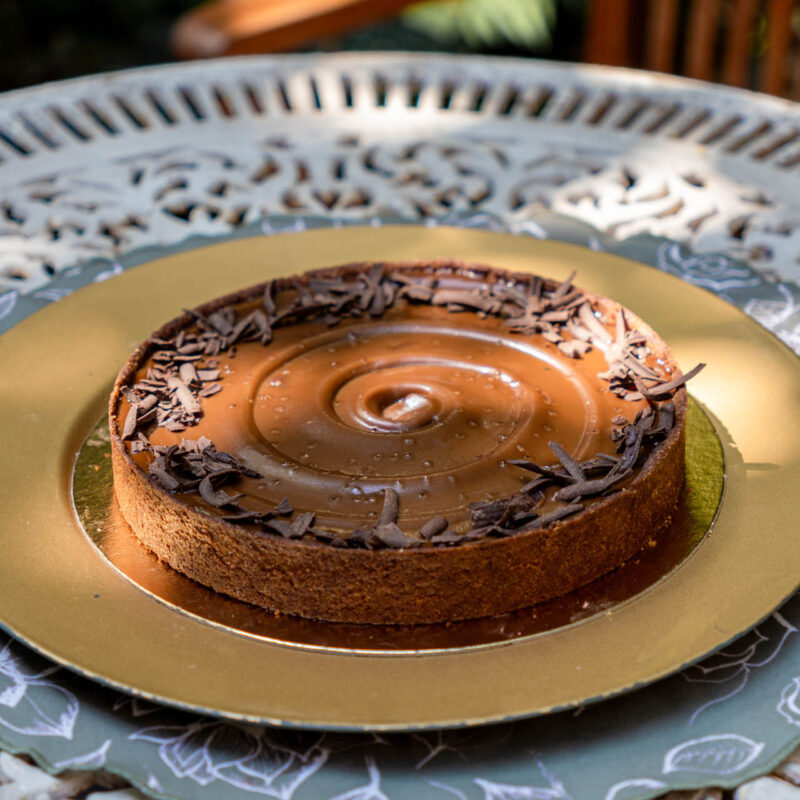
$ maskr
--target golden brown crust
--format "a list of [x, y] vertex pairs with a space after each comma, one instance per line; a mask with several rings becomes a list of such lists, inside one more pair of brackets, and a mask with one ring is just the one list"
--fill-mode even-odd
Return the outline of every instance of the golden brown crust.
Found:
[[[581, 513], [549, 526], [500, 539], [486, 539], [453, 547], [428, 547], [408, 550], [335, 548], [315, 541], [288, 540], [229, 523], [197, 511], [151, 481], [133, 461], [120, 435], [117, 413], [121, 389], [149, 352], [147, 342], [132, 355], [118, 377], [109, 405], [115, 492], [122, 513], [141, 542], [172, 567], [212, 589], [273, 611], [330, 621], [387, 624], [413, 624], [456, 620], [499, 614], [568, 592], [601, 576], [632, 556], [669, 521], [683, 484], [686, 393], [682, 388], [675, 393], [675, 424], [665, 440], [656, 446], [640, 472], [622, 489], [598, 501]], [[251, 288], [203, 306], [205, 312], [254, 295]], [[169, 335], [190, 321], [187, 314], [158, 331], [161, 336]]]

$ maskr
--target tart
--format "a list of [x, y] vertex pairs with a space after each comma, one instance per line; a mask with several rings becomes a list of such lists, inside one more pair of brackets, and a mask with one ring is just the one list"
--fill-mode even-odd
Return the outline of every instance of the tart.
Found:
[[435, 262], [351, 264], [271, 281], [210, 302], [163, 325], [132, 354], [117, 378], [108, 406], [115, 494], [122, 514], [141, 543], [176, 570], [214, 590], [271, 611], [336, 622], [404, 624], [444, 622], [499, 614], [567, 593], [621, 565], [667, 526], [684, 482], [685, 382], [701, 366], [682, 376], [664, 341], [643, 321], [610, 299], [583, 291], [569, 279], [562, 282], [460, 262]]

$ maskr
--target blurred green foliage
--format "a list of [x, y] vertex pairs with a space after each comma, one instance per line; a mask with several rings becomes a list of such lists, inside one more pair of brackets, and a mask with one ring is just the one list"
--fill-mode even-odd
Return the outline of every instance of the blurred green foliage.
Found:
[[553, 44], [554, 33], [559, 19], [559, 12], [573, 16], [582, 14], [585, 0], [431, 0], [409, 8], [402, 16], [405, 22], [450, 45], [462, 42], [470, 49], [493, 49], [509, 43], [517, 48], [535, 51], [550, 48]]

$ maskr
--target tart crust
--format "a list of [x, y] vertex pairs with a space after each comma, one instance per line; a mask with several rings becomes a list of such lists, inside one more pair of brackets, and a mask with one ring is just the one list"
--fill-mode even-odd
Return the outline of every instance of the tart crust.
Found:
[[[213, 517], [160, 486], [136, 463], [121, 435], [122, 392], [154, 350], [153, 340], [169, 338], [194, 321], [188, 313], [162, 327], [133, 353], [117, 378], [108, 406], [115, 493], [121, 512], [140, 542], [174, 569], [214, 590], [274, 612], [336, 622], [406, 624], [445, 622], [501, 614], [570, 592], [610, 571], [635, 554], [668, 524], [683, 486], [686, 403], [685, 388], [674, 390], [674, 425], [663, 440], [655, 445], [636, 475], [617, 490], [571, 516], [539, 529], [525, 530], [503, 538], [486, 538], [451, 546], [377, 549], [334, 547], [320, 541], [284, 538]], [[645, 334], [669, 373], [679, 374], [665, 343], [644, 323], [625, 311], [631, 325]], [[248, 300], [263, 293], [263, 284], [213, 301], [197, 310], [203, 314]], [[441, 261], [431, 268], [464, 270], [495, 274], [486, 268]], [[355, 273], [366, 265], [348, 265], [333, 272]], [[314, 274], [332, 275], [329, 269]], [[589, 294], [594, 301], [609, 302]]]

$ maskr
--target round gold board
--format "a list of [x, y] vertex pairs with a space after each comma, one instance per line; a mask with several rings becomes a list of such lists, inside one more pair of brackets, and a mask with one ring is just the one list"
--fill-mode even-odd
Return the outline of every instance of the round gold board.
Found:
[[[793, 493], [800, 478], [800, 427], [795, 423], [800, 395], [800, 370], [796, 356], [738, 310], [704, 291], [634, 262], [568, 245], [475, 231], [400, 227], [328, 230], [227, 242], [155, 261], [90, 287], [35, 314], [0, 338], [0, 446], [6, 457], [0, 465], [4, 513], [0, 519], [0, 623], [40, 652], [85, 674], [141, 696], [188, 708], [249, 720], [307, 727], [350, 729], [404, 729], [472, 724], [537, 714], [605, 697], [659, 678], [704, 655], [759, 621], [797, 588], [800, 549]], [[724, 453], [726, 489], [714, 527], [678, 566], [638, 596], [569, 625], [484, 646], [415, 652], [293, 646], [211, 624], [160, 601], [124, 577], [84, 534], [71, 504], [71, 482], [77, 453], [103, 413], [115, 373], [138, 342], [181, 309], [271, 277], [356, 260], [402, 260], [433, 257], [459, 258], [563, 279], [576, 268], [578, 285], [615, 298], [644, 318], [667, 340], [684, 370], [703, 360], [709, 366], [692, 381], [691, 393], [712, 420]]]
[[374, 625], [334, 624], [287, 615], [277, 615], [211, 590], [177, 572], [141, 545], [125, 520], [114, 497], [110, 457], [110, 438], [106, 416], [95, 426], [77, 456], [71, 490], [78, 518], [84, 531], [107, 559], [123, 574], [141, 588], [175, 608], [232, 631], [291, 646], [347, 652], [410, 654], [438, 651], [448, 652], [505, 643], [577, 623], [640, 594], [675, 569], [692, 551], [711, 527], [723, 492], [723, 463], [721, 446], [710, 420], [690, 397], [687, 421], [686, 474], [684, 489], [669, 524], [650, 544], [615, 570], [566, 595], [509, 613], [442, 624], [412, 625]]

